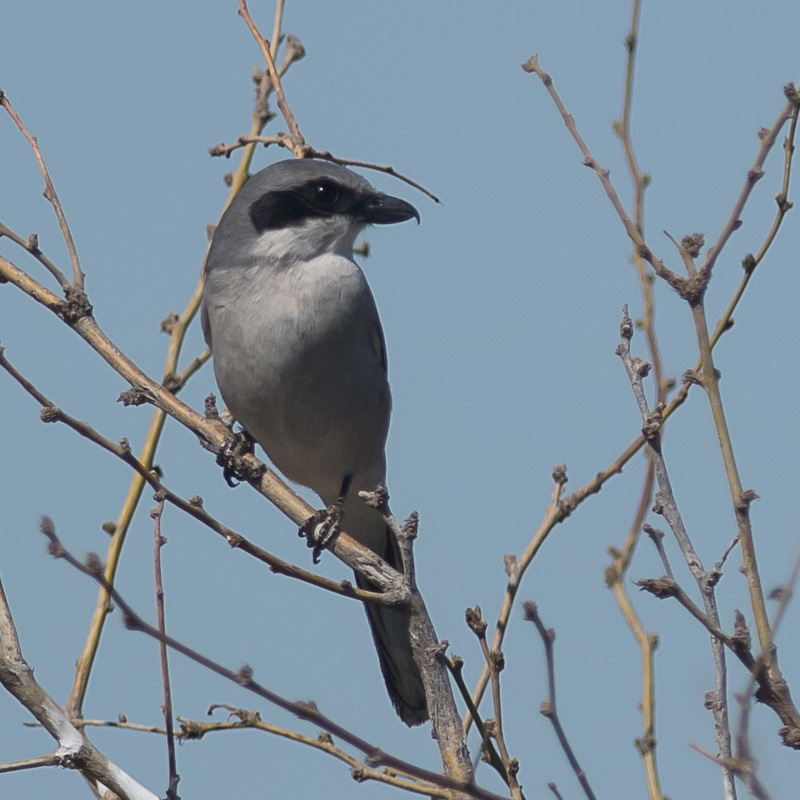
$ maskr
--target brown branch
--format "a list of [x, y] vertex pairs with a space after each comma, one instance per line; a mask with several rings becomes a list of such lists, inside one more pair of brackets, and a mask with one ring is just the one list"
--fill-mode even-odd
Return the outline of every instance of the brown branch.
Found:
[[449, 775], [440, 775], [393, 756], [339, 725], [321, 713], [313, 702], [295, 702], [289, 701], [254, 680], [252, 669], [247, 665], [236, 671], [228, 668], [161, 632], [155, 627], [145, 622], [122, 597], [117, 589], [104, 580], [102, 565], [95, 554], [89, 554], [85, 564], [74, 557], [63, 545], [57, 536], [52, 521], [42, 517], [41, 531], [49, 541], [48, 550], [53, 557], [63, 560], [104, 587], [123, 614], [126, 628], [138, 631], [156, 640], [165, 642], [167, 646], [210, 671], [303, 720], [322, 728], [366, 755], [369, 766], [386, 766], [428, 782], [482, 800], [503, 800], [500, 796], [478, 787], [471, 781], [463, 781]]
[[27, 141], [33, 152], [45, 183], [45, 189], [44, 196], [52, 205], [67, 248], [73, 272], [73, 282], [70, 289], [78, 294], [83, 293], [84, 279], [72, 234], [50, 176], [36, 137], [32, 136], [12, 106], [4, 92], [0, 89], [0, 105], [5, 109]]
[[[351, 159], [336, 156], [326, 150], [318, 150], [307, 144], [303, 151], [303, 158], [315, 158], [346, 166], [353, 166], [385, 173], [397, 178], [421, 192], [437, 203], [441, 203], [440, 198], [420, 183], [401, 173], [390, 165], [382, 165], [361, 160]], [[283, 133], [268, 137], [244, 135], [240, 136], [237, 141], [229, 145], [218, 143], [209, 149], [209, 155], [214, 156], [223, 156], [227, 157], [236, 150], [249, 144], [261, 144], [265, 147], [275, 145], [293, 150], [293, 143], [291, 137]]]
[[9, 605], [0, 580], [0, 634], [3, 638], [0, 650], [0, 684], [28, 710], [58, 743], [58, 748], [52, 755], [3, 765], [2, 772], [53, 764], [80, 771], [89, 781], [97, 782], [111, 789], [123, 800], [157, 800], [156, 796], [118, 767], [88, 741], [79, 729], [74, 726], [68, 716], [35, 679], [32, 670], [25, 660], [20, 649]]
[[463, 659], [455, 654], [451, 660], [445, 654], [442, 657], [471, 716], [475, 723], [481, 738], [482, 748], [481, 759], [488, 762], [506, 784], [508, 784], [508, 779], [504, 765], [493, 743], [483, 720], [473, 702], [463, 676]]
[[[617, 350], [629, 379], [643, 422], [643, 433], [648, 443], [648, 454], [653, 463], [659, 490], [656, 496], [656, 511], [664, 516], [672, 531], [690, 570], [696, 581], [702, 596], [708, 625], [720, 629], [719, 616], [714, 589], [715, 582], [710, 579], [694, 549], [678, 510], [661, 450], [660, 430], [661, 424], [661, 407], [657, 406], [654, 412], [650, 410], [643, 387], [643, 379], [649, 373], [650, 365], [641, 359], [631, 355], [630, 346], [634, 331], [626, 306], [623, 310], [622, 322], [620, 326], [620, 343]], [[714, 693], [717, 701], [712, 705], [718, 746], [724, 757], [731, 757], [731, 741], [727, 697], [727, 669], [722, 640], [713, 636], [711, 642], [715, 681]], [[728, 795], [735, 797], [732, 779], [729, 773], [723, 772], [723, 779]], [[660, 539], [656, 536], [655, 540], [660, 547]], [[667, 558], [661, 549], [662, 557]]]
[[645, 241], [642, 233], [627, 213], [610, 179], [608, 169], [601, 167], [589, 149], [579, 132], [572, 116], [565, 107], [553, 84], [551, 77], [540, 68], [537, 55], [533, 55], [522, 66], [523, 70], [537, 75], [549, 93], [565, 124], [584, 157], [583, 164], [595, 172], [606, 194], [617, 214], [628, 236], [633, 243], [638, 254], [648, 262], [659, 275], [681, 294], [687, 292], [687, 281], [667, 268], [662, 261], [655, 256]]
[[327, 150], [322, 151], [310, 148], [311, 157], [329, 161], [340, 165], [353, 166], [385, 173], [394, 177], [406, 183], [424, 194], [437, 203], [441, 203], [439, 197], [416, 181], [405, 175], [399, 172], [393, 167], [389, 165], [382, 165], [371, 162], [345, 158], [333, 155]]
[[374, 781], [390, 785], [405, 791], [448, 800], [453, 796], [450, 790], [397, 771], [379, 770], [354, 757], [336, 745], [331, 735], [322, 732], [316, 737], [310, 737], [288, 729], [277, 726], [262, 720], [258, 711], [243, 709], [225, 704], [213, 704], [208, 711], [209, 716], [217, 709], [227, 709], [236, 720], [200, 722], [178, 717], [181, 724], [181, 740], [199, 740], [209, 733], [246, 729], [258, 730], [299, 743], [328, 754], [348, 765], [351, 769], [351, 775], [357, 782]]
[[0, 774], [10, 772], [18, 771], [46, 766], [55, 766], [59, 765], [59, 759], [54, 753], [42, 756], [12, 762], [8, 762], [0, 764]]
[[606, 568], [605, 575], [606, 584], [611, 590], [624, 619], [639, 646], [642, 672], [642, 697], [640, 703], [643, 727], [642, 737], [637, 740], [637, 747], [642, 759], [646, 783], [650, 800], [663, 800], [656, 760], [656, 718], [654, 654], [658, 644], [658, 637], [646, 631], [630, 599], [627, 589], [626, 576], [645, 518], [651, 507], [655, 471], [652, 459], [648, 459], [639, 503], [622, 549], [610, 548], [612, 563]]
[[[168, 757], [169, 781], [166, 800], [179, 800], [177, 789], [180, 778], [177, 772], [173, 723], [173, 711], [168, 662], [168, 651], [163, 639], [159, 639], [159, 645], [164, 701], [162, 708], [165, 720]], [[158, 630], [162, 636], [166, 635], [166, 629], [163, 581], [161, 563], [161, 550], [167, 540], [162, 536], [161, 527], [165, 501], [163, 493], [156, 493], [157, 506], [150, 511], [154, 522], [154, 564], [157, 620]]]
[[126, 439], [117, 444], [103, 436], [88, 424], [71, 416], [55, 405], [19, 372], [7, 359], [4, 350], [0, 345], [0, 367], [8, 372], [42, 407], [42, 419], [46, 422], [62, 422], [80, 435], [116, 456], [134, 469], [141, 479], [172, 504], [227, 540], [229, 545], [246, 553], [268, 565], [274, 573], [294, 578], [334, 593], [367, 602], [398, 602], [398, 595], [366, 591], [353, 586], [349, 581], [334, 581], [303, 569], [274, 555], [255, 544], [239, 533], [223, 524], [204, 509], [202, 498], [195, 496], [187, 500], [171, 491], [158, 477], [156, 473], [148, 468], [132, 455]]
[[70, 284], [67, 278], [58, 268], [39, 248], [38, 234], [32, 234], [26, 239], [24, 238], [2, 223], [0, 223], [0, 237], [5, 237], [9, 239], [29, 253], [50, 272], [57, 281], [65, 293], [69, 290]]
[[509, 787], [513, 800], [519, 800], [523, 797], [517, 777], [519, 766], [518, 758], [510, 757], [505, 741], [503, 725], [499, 675], [505, 665], [503, 653], [498, 649], [489, 648], [486, 639], [486, 632], [487, 624], [482, 615], [479, 607], [467, 608], [465, 616], [467, 624], [477, 638], [489, 672], [491, 681], [494, 718], [485, 720], [485, 733], [496, 741], [501, 759], [504, 774], [503, 778]]
[[[786, 121], [793, 117], [797, 118], [798, 96], [791, 84], [784, 88], [784, 93], [790, 98], [781, 110], [773, 126], [769, 129], [762, 129], [760, 136], [761, 144], [753, 164], [748, 171], [744, 184], [727, 220], [716, 241], [707, 252], [705, 261], [702, 268], [703, 273], [710, 274], [718, 256], [734, 231], [738, 230], [741, 225], [741, 214], [754, 186], [763, 175], [763, 165], [776, 140], [779, 133]], [[788, 171], [786, 177], [788, 186]]]
[[[553, 474], [555, 485], [551, 493], [551, 502], [546, 508], [544, 517], [525, 550], [519, 558], [513, 557], [506, 559], [506, 569], [509, 579], [495, 626], [491, 646], [491, 651], [500, 651], [517, 593], [525, 572], [553, 528], [567, 517], [578, 504], [590, 494], [599, 491], [602, 481], [593, 490], [590, 484], [572, 494], [570, 498], [584, 492], [580, 499], [575, 498], [574, 505], [567, 500], [561, 500], [561, 493], [567, 481], [565, 465], [554, 467]], [[472, 697], [474, 706], [478, 708], [490, 678], [490, 668], [487, 662], [483, 668]], [[472, 716], [468, 709], [463, 718], [464, 730], [468, 732], [472, 722]]]
[[556, 699], [555, 680], [554, 651], [555, 630], [545, 628], [539, 615], [537, 605], [529, 600], [523, 603], [524, 613], [524, 619], [533, 623], [542, 641], [544, 647], [548, 682], [548, 699], [542, 703], [541, 712], [552, 724], [560, 745], [584, 793], [589, 800], [595, 800], [595, 796], [586, 776], [577, 759], [567, 737], [558, 715]]
[[417, 536], [418, 516], [414, 511], [400, 528], [388, 507], [388, 493], [384, 487], [379, 487], [373, 492], [359, 492], [359, 497], [382, 513], [384, 520], [398, 543], [404, 586], [410, 594], [409, 611], [409, 635], [413, 656], [422, 677], [432, 729], [435, 733], [445, 773], [467, 784], [473, 781], [474, 775], [464, 732], [461, 725], [446, 667], [442, 658], [446, 644], [439, 642], [423, 599], [416, 584], [416, 575], [413, 554], [413, 543]]
[[647, 363], [630, 356], [630, 340], [633, 334], [633, 327], [625, 308], [621, 328], [621, 341], [618, 351], [626, 370], [644, 422], [648, 446], [654, 462], [659, 488], [656, 498], [655, 510], [667, 520], [689, 568], [697, 583], [704, 605], [705, 613], [698, 611], [673, 580], [668, 578], [661, 581], [646, 583], [643, 587], [660, 597], [676, 597], [692, 615], [703, 623], [712, 634], [711, 643], [715, 666], [714, 702], [710, 704], [715, 720], [718, 743], [724, 759], [731, 757], [730, 730], [727, 706], [727, 674], [723, 646], [727, 646], [756, 677], [761, 687], [759, 698], [775, 712], [784, 724], [781, 735], [786, 745], [800, 749], [800, 714], [792, 702], [788, 687], [778, 671], [770, 633], [766, 643], [761, 641], [765, 669], [761, 668], [753, 659], [748, 646], [743, 646], [741, 638], [729, 637], [721, 632], [714, 588], [719, 577], [719, 573], [706, 571], [690, 540], [677, 506], [660, 446], [658, 410], [650, 412], [641, 384], [646, 371]]
[[257, 43], [264, 57], [268, 71], [276, 96], [278, 107], [289, 128], [292, 144], [292, 150], [296, 158], [306, 158], [305, 151], [305, 142], [295, 118], [286, 100], [280, 77], [276, 68], [273, 54], [268, 43], [260, 33], [251, 16], [245, 0], [239, 0], [240, 13]]

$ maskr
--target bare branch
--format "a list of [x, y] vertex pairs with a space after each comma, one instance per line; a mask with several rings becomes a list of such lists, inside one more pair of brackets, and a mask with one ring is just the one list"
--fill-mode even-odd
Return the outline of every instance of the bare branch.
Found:
[[69, 288], [73, 293], [82, 294], [84, 286], [84, 275], [81, 269], [74, 241], [60, 202], [51, 179], [37, 140], [29, 131], [12, 106], [4, 92], [0, 89], [0, 105], [5, 109], [29, 144], [34, 154], [45, 183], [45, 189], [44, 196], [52, 205], [68, 251], [73, 273], [73, 282]]
[[[173, 723], [173, 711], [168, 662], [168, 650], [162, 638], [159, 643], [164, 702], [162, 708], [165, 720], [168, 757], [169, 783], [166, 796], [167, 800], [179, 800], [177, 786], [180, 778], [177, 772]], [[154, 565], [158, 630], [162, 637], [166, 635], [164, 591], [161, 563], [161, 549], [167, 543], [161, 532], [161, 524], [164, 508], [164, 493], [156, 493], [157, 506], [150, 512], [154, 522]]]
[[[656, 509], [667, 521], [701, 592], [708, 621], [716, 630], [720, 627], [713, 582], [708, 577], [686, 531], [674, 497], [661, 450], [660, 427], [662, 423], [662, 409], [659, 405], [654, 412], [650, 411], [642, 384], [650, 366], [640, 358], [631, 357], [630, 344], [634, 331], [625, 306], [620, 327], [620, 343], [616, 352], [621, 358], [633, 390], [643, 422], [643, 434], [647, 441], [648, 453], [653, 462], [659, 490], [656, 496]], [[717, 701], [712, 707], [718, 746], [724, 757], [729, 758], [731, 754], [731, 739], [727, 700], [727, 669], [723, 646], [719, 638], [712, 637], [711, 644], [714, 663], [715, 685], [714, 691]], [[732, 779], [729, 773], [723, 772], [723, 781], [728, 799], [736, 797]]]
[[553, 643], [555, 638], [555, 631], [551, 629], [546, 629], [539, 615], [536, 604], [527, 600], [523, 605], [525, 619], [533, 623], [542, 641], [544, 647], [548, 680], [548, 700], [542, 703], [541, 712], [552, 724], [560, 745], [584, 793], [588, 800], [595, 800], [595, 795], [582, 768], [581, 768], [567, 737], [558, 715], [556, 699], [554, 653]]
[[179, 642], [170, 636], [159, 632], [157, 628], [145, 622], [124, 599], [117, 590], [104, 579], [102, 565], [96, 555], [90, 553], [85, 564], [75, 558], [63, 545], [57, 536], [52, 522], [44, 517], [41, 527], [42, 532], [49, 540], [49, 552], [55, 557], [63, 560], [104, 587], [123, 614], [126, 626], [130, 629], [141, 632], [180, 653], [203, 667], [303, 720], [322, 728], [364, 754], [370, 766], [386, 766], [423, 780], [481, 800], [503, 800], [500, 796], [477, 787], [473, 781], [464, 781], [449, 775], [440, 775], [419, 767], [389, 754], [334, 722], [320, 712], [313, 702], [291, 702], [253, 680], [253, 670], [248, 665], [234, 671]]
[[[300, 580], [331, 592], [366, 602], [393, 603], [399, 602], [402, 598], [395, 592], [371, 592], [354, 587], [349, 581], [334, 581], [303, 569], [272, 554], [225, 525], [205, 511], [202, 499], [196, 496], [186, 499], [174, 493], [160, 480], [155, 472], [149, 469], [132, 455], [126, 439], [117, 444], [104, 437], [86, 423], [74, 418], [56, 406], [23, 376], [8, 360], [0, 345], [0, 367], [8, 372], [42, 407], [42, 417], [45, 422], [62, 422], [81, 435], [119, 458], [134, 469], [141, 479], [172, 504], [226, 539], [229, 545], [246, 553], [268, 565], [273, 572]], [[387, 574], [391, 575], [391, 570], [387, 567]]]
[[[305, 158], [305, 142], [295, 118], [288, 105], [281, 82], [269, 44], [260, 33], [251, 16], [245, 0], [239, 0], [240, 13], [261, 50], [265, 60], [273, 87], [276, 94], [278, 106], [289, 128], [292, 141], [292, 150], [296, 158]], [[277, 47], [277, 42], [273, 45]]]
[[0, 222], [0, 236], [5, 236], [28, 252], [48, 270], [58, 282], [65, 294], [70, 287], [70, 283], [66, 277], [58, 268], [39, 248], [39, 241], [37, 233], [32, 234], [26, 239], [21, 236]]

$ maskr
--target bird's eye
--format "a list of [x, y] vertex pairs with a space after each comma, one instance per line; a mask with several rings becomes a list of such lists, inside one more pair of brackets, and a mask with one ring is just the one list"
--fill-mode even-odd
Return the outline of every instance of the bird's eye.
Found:
[[320, 205], [327, 206], [331, 206], [338, 200], [339, 194], [337, 187], [333, 184], [328, 182], [322, 182], [314, 186], [313, 193], [314, 198]]

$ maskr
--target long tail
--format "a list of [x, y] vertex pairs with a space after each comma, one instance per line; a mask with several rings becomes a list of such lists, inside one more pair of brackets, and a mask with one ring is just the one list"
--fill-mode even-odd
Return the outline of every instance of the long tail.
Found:
[[[368, 603], [365, 607], [388, 693], [399, 716], [409, 726], [419, 725], [429, 719], [425, 692], [420, 672], [413, 658], [410, 640], [407, 613], [400, 609]], [[386, 553], [382, 556], [394, 568], [401, 569], [398, 549], [391, 532], [386, 530]], [[376, 591], [378, 587], [356, 574], [356, 583], [362, 589]]]

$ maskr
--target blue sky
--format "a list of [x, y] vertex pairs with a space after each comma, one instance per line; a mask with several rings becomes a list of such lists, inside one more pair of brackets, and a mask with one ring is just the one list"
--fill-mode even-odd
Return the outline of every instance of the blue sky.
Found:
[[[521, 552], [545, 512], [554, 464], [567, 463], [572, 490], [606, 467], [640, 431], [638, 411], [615, 350], [622, 305], [641, 314], [640, 293], [624, 231], [538, 80], [519, 65], [537, 51], [589, 145], [629, 205], [632, 188], [611, 123], [620, 115], [629, 3], [579, 3], [301, 3], [288, 0], [283, 30], [302, 39], [308, 54], [285, 78], [286, 94], [309, 143], [342, 156], [391, 164], [437, 193], [441, 206], [383, 174], [366, 175], [377, 187], [415, 203], [423, 223], [367, 231], [373, 250], [364, 264], [385, 328], [395, 408], [387, 451], [394, 513], [421, 512], [417, 574], [440, 637], [464, 658], [470, 683], [480, 671], [480, 653], [462, 618], [466, 606], [480, 605], [492, 624], [505, 588], [502, 555]], [[206, 224], [216, 220], [227, 192], [221, 178], [236, 162], [209, 158], [208, 147], [248, 131], [258, 51], [236, 11], [236, 2], [66, 4], [31, 0], [6, 14], [0, 37], [0, 84], [42, 146], [78, 246], [97, 320], [114, 342], [152, 376], [160, 376], [167, 339], [157, 328], [168, 312], [185, 306], [203, 258]], [[702, 231], [713, 242], [757, 152], [759, 127], [771, 125], [784, 102], [783, 85], [800, 79], [795, 42], [800, 13], [795, 2], [643, 4], [632, 129], [640, 167], [652, 176], [645, 217], [647, 242], [675, 271], [682, 268], [667, 237]], [[170, 508], [164, 518], [168, 626], [174, 637], [235, 668], [248, 662], [260, 681], [288, 698], [313, 698], [326, 714], [392, 753], [437, 769], [438, 755], [427, 729], [405, 731], [386, 698], [363, 613], [355, 604], [273, 575]], [[46, 690], [65, 700], [96, 593], [89, 581], [45, 555], [38, 516], [51, 515], [64, 542], [79, 554], [106, 548], [101, 523], [116, 517], [130, 478], [126, 468], [61, 426], [40, 424], [38, 407], [6, 376], [0, 374], [0, 573], [14, 610], [25, 654]], [[640, 735], [638, 651], [603, 580], [609, 546], [622, 544], [635, 509], [644, 466], [641, 455], [551, 535], [526, 576], [519, 598], [536, 600], [546, 624], [555, 628], [560, 710], [574, 746], [598, 797], [644, 797], [646, 792], [634, 739]], [[765, 591], [785, 581], [800, 541], [794, 503], [800, 470], [796, 406], [800, 234], [794, 210], [748, 289], [734, 326], [714, 352], [742, 479], [761, 496], [751, 513]], [[658, 758], [663, 790], [669, 797], [721, 797], [719, 771], [689, 744], [714, 748], [712, 720], [702, 701], [713, 680], [707, 634], [676, 605], [639, 594], [629, 586], [646, 628], [660, 636], [656, 657]], [[152, 411], [114, 402], [126, 385], [54, 317], [9, 285], [0, 288], [0, 339], [10, 360], [56, 403], [110, 437], [141, 443]], [[389, 797], [384, 786], [355, 787], [345, 767], [318, 753], [248, 730], [186, 743], [178, 752], [182, 796]], [[666, 426], [665, 452], [681, 511], [705, 565], [717, 561], [736, 531], [707, 403], [697, 390]], [[508, 632], [503, 686], [510, 751], [522, 761], [520, 779], [529, 798], [545, 796], [551, 780], [570, 798], [579, 792], [539, 706], [546, 690], [541, 646], [516, 609]], [[310, 557], [287, 520], [246, 486], [231, 491], [190, 433], [170, 424], [157, 458], [171, 489], [202, 496], [211, 512], [270, 550], [310, 568]], [[158, 654], [153, 643], [123, 629], [116, 614], [107, 627], [87, 700], [86, 717], [160, 723]], [[0, 220], [24, 235], [38, 231], [42, 249], [66, 270], [68, 263], [33, 158], [8, 118], [0, 119]], [[760, 245], [773, 219], [784, 154], [776, 147], [715, 273], [706, 304], [714, 322], [739, 282], [742, 256]], [[313, 735], [314, 731], [173, 655], [175, 713], [198, 720], [214, 702], [259, 708], [264, 718]], [[167, 789], [164, 741], [146, 734], [99, 729], [90, 735], [100, 748], [157, 794]], [[117, 587], [142, 614], [153, 618], [151, 499], [145, 499], [129, 534]], [[687, 306], [668, 287], [656, 286], [657, 328], [667, 373], [678, 377], [696, 361], [696, 345]], [[775, 800], [793, 797], [798, 756], [779, 746], [775, 714], [759, 707], [751, 730], [761, 778]], [[87, 797], [80, 776], [52, 769], [0, 775], [0, 793], [8, 797]], [[50, 737], [21, 725], [29, 716], [5, 693], [0, 695], [0, 762], [50, 752]], [[718, 590], [723, 623], [730, 631], [735, 607], [751, 621], [736, 550]], [[798, 613], [791, 607], [778, 641], [782, 670], [798, 695]], [[648, 541], [638, 547], [629, 578], [656, 577], [663, 570]], [[197, 408], [216, 386], [207, 366], [181, 394]], [[272, 29], [273, 4], [252, 2], [251, 10], [266, 34]], [[198, 325], [187, 340], [184, 363], [203, 348]], [[256, 169], [288, 155], [271, 148], [256, 153]], [[0, 251], [44, 278], [7, 240]], [[730, 690], [743, 690], [747, 676], [731, 661]], [[319, 569], [338, 579], [347, 571], [329, 555]], [[669, 539], [670, 556], [688, 590], [690, 579]], [[482, 765], [478, 780], [499, 792], [500, 782]]]

